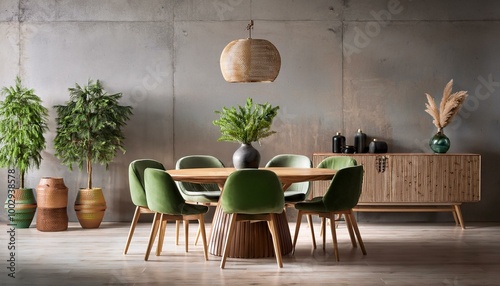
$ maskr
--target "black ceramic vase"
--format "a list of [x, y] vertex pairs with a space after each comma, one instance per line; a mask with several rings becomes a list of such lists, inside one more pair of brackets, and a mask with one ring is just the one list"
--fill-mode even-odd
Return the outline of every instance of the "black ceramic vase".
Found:
[[257, 149], [256, 149], [250, 144], [241, 144], [241, 146], [234, 152], [233, 157], [233, 164], [235, 169], [254, 168], [258, 168], [260, 163], [260, 154]]
[[430, 139], [429, 144], [430, 147], [434, 153], [446, 153], [450, 147], [450, 142], [449, 138], [445, 135], [442, 129], [439, 129], [437, 133]]

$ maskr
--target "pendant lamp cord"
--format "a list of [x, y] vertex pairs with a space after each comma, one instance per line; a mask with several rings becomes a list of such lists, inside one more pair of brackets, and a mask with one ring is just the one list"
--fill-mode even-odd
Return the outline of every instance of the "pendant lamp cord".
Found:
[[251, 39], [251, 31], [253, 28], [254, 24], [253, 20], [250, 20], [250, 23], [248, 24], [246, 29], [249, 31], [249, 39]]

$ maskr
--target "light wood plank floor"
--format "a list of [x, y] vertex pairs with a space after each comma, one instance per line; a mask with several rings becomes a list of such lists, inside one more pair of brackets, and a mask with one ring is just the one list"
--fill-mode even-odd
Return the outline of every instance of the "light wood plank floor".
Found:
[[[340, 262], [334, 261], [331, 236], [327, 235], [327, 252], [323, 253], [320, 239], [317, 250], [312, 251], [309, 230], [306, 223], [302, 224], [295, 256], [283, 256], [284, 268], [278, 270], [274, 258], [256, 259], [228, 259], [225, 270], [219, 269], [220, 257], [209, 255], [209, 261], [204, 261], [201, 245], [194, 246], [197, 224], [190, 224], [190, 252], [185, 254], [182, 236], [179, 245], [174, 244], [173, 224], [169, 223], [162, 256], [151, 255], [147, 263], [143, 259], [150, 228], [150, 223], [139, 223], [128, 255], [122, 254], [129, 223], [103, 223], [99, 229], [87, 230], [81, 229], [78, 223], [71, 223], [67, 232], [40, 232], [34, 227], [16, 230], [15, 241], [15, 279], [8, 277], [7, 261], [11, 257], [7, 249], [9, 241], [8, 228], [4, 223], [1, 227], [0, 266], [0, 285], [306, 285], [500, 285], [500, 223], [492, 224], [468, 222], [465, 230], [452, 224], [438, 224], [434, 223], [386, 224], [360, 223], [359, 227], [369, 255], [363, 256], [360, 250], [352, 248], [343, 222], [338, 227]], [[319, 239], [319, 223], [314, 228]], [[294, 222], [289, 226], [294, 232]]]

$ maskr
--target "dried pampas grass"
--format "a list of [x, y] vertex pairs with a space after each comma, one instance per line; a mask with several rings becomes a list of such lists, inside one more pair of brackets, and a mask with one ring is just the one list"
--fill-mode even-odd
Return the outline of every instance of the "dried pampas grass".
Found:
[[466, 97], [468, 96], [467, 91], [459, 91], [452, 94], [453, 79], [448, 82], [443, 91], [443, 96], [440, 104], [438, 108], [433, 97], [426, 93], [428, 103], [425, 104], [426, 107], [425, 111], [433, 117], [433, 123], [439, 131], [450, 123], [452, 119], [458, 112]]

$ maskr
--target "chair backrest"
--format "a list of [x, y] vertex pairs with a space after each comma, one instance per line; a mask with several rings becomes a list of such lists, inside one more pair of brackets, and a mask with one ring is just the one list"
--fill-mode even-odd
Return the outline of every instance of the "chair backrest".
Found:
[[146, 196], [148, 208], [153, 211], [168, 214], [177, 215], [181, 215], [184, 205], [186, 204], [177, 187], [176, 183], [168, 173], [159, 169], [147, 168], [144, 173]]
[[225, 183], [223, 191], [220, 200], [223, 211], [227, 213], [262, 214], [267, 213], [281, 213], [284, 208], [284, 194], [281, 183], [277, 175], [273, 171], [258, 169], [241, 169], [235, 171], [229, 175]]
[[[308, 168], [312, 168], [313, 166], [312, 162], [310, 158], [304, 155], [294, 154], [281, 154], [274, 157], [269, 160], [265, 167], [287, 167]], [[298, 192], [304, 193], [307, 197], [310, 191], [310, 182], [302, 182], [298, 183], [294, 183], [285, 191]]]
[[[181, 158], [177, 160], [175, 168], [177, 169], [200, 168], [223, 168], [224, 164], [217, 158], [213, 156], [209, 155], [190, 155]], [[186, 191], [195, 192], [217, 191], [221, 191], [220, 190], [217, 184], [199, 184], [187, 182], [177, 182], [178, 187], [182, 192]]]
[[355, 166], [357, 165], [357, 161], [353, 158], [349, 156], [331, 156], [324, 159], [319, 163], [317, 167], [320, 168], [326, 168], [336, 170], [338, 170], [346, 167]]
[[162, 170], [165, 170], [163, 164], [157, 161], [150, 159], [139, 159], [132, 161], [129, 165], [129, 185], [132, 202], [137, 206], [147, 207], [147, 203], [145, 190], [144, 179], [144, 172], [146, 168], [154, 168]]
[[323, 197], [323, 202], [328, 211], [341, 210], [346, 210], [351, 209], [357, 205], [360, 195], [361, 195], [364, 170], [362, 165], [357, 165], [359, 166], [346, 167], [337, 171], [327, 191]]

